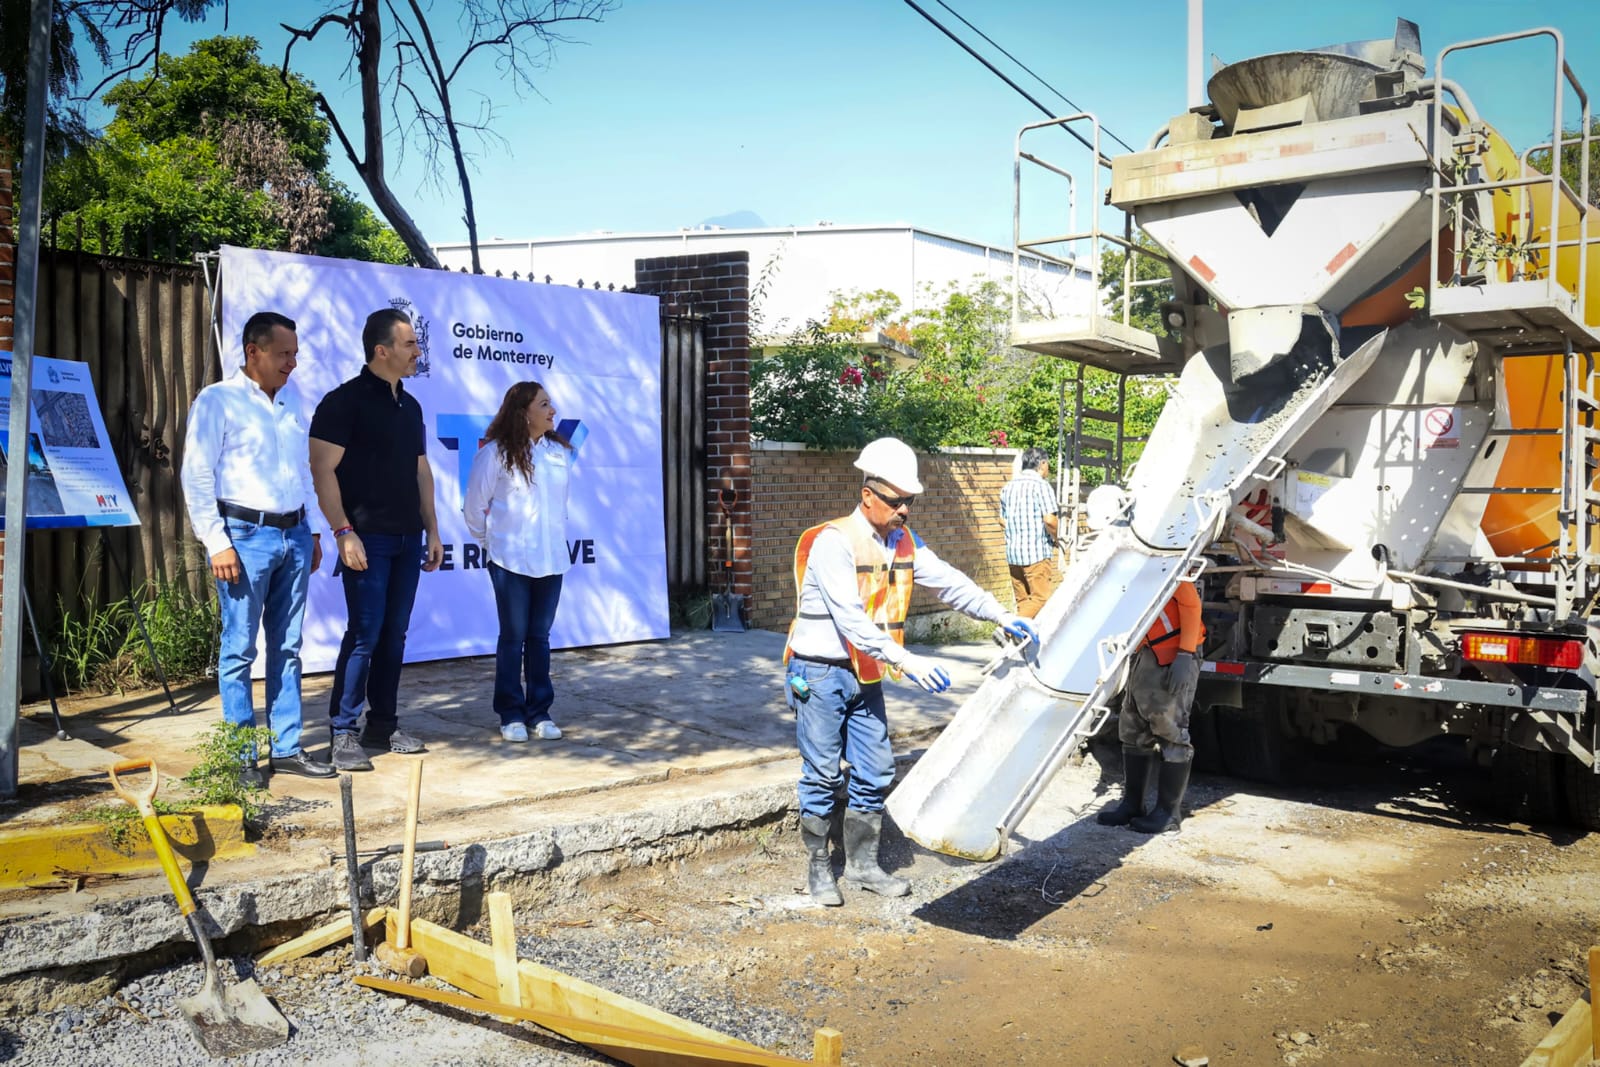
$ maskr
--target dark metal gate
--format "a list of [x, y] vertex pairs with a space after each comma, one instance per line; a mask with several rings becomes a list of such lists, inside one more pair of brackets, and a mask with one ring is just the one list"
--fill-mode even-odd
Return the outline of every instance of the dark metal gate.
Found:
[[181, 493], [178, 466], [189, 407], [199, 390], [219, 378], [219, 364], [211, 337], [205, 280], [198, 266], [85, 253], [80, 233], [73, 249], [42, 246], [36, 350], [40, 355], [86, 363], [100, 402], [110, 442], [142, 525], [136, 528], [35, 531], [28, 536], [26, 583], [41, 631], [52, 634], [63, 610], [82, 619], [93, 606], [106, 604], [149, 582], [184, 581], [197, 593], [210, 585], [204, 553], [189, 527]]
[[706, 484], [705, 395], [706, 361], [703, 318], [687, 316], [663, 316], [661, 320], [661, 404], [663, 499], [668, 588], [670, 597], [702, 592], [708, 588], [706, 553]]

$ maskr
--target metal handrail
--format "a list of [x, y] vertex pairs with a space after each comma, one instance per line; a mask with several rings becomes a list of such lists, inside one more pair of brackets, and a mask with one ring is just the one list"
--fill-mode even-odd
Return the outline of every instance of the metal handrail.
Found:
[[[1579, 248], [1576, 292], [1568, 294], [1573, 298], [1578, 321], [1586, 324], [1588, 220], [1586, 200], [1567, 185], [1561, 175], [1561, 149], [1572, 143], [1580, 145], [1580, 187], [1589, 189], [1589, 149], [1591, 138], [1590, 100], [1567, 63], [1563, 34], [1551, 26], [1454, 43], [1440, 51], [1434, 65], [1434, 84], [1440, 89], [1450, 84], [1444, 73], [1445, 58], [1452, 53], [1541, 36], [1551, 37], [1555, 50], [1551, 175], [1527, 178], [1524, 156], [1523, 172], [1509, 179], [1444, 187], [1444, 107], [1435, 93], [1433, 130], [1432, 221], [1430, 244], [1431, 261], [1437, 262], [1442, 205], [1446, 196], [1459, 197], [1474, 193], [1518, 189], [1519, 209], [1531, 221], [1531, 212], [1526, 211], [1526, 188], [1548, 181], [1550, 188], [1547, 249], [1549, 258], [1545, 278], [1547, 295], [1553, 298], [1558, 287], [1557, 250], [1566, 246]], [[1569, 83], [1581, 104], [1581, 128], [1576, 138], [1563, 137], [1562, 116], [1564, 89]], [[1562, 195], [1571, 192], [1578, 209], [1579, 236], [1576, 242], [1558, 240]], [[1452, 278], [1459, 277], [1463, 227], [1454, 227]], [[1429, 273], [1430, 292], [1440, 285], [1434, 272]]]
[[[1100, 318], [1101, 252], [1104, 243], [1125, 249], [1121, 318], [1124, 325], [1129, 324], [1133, 291], [1132, 276], [1135, 256], [1147, 256], [1167, 262], [1167, 258], [1140, 246], [1131, 239], [1131, 217], [1124, 213], [1125, 235], [1110, 234], [1100, 227], [1098, 211], [1102, 200], [1101, 169], [1110, 167], [1110, 162], [1101, 151], [1101, 128], [1098, 118], [1091, 112], [1079, 112], [1074, 114], [1025, 124], [1018, 131], [1014, 139], [1013, 255], [1011, 324], [1014, 329], [1021, 320], [1021, 257], [1024, 250], [1045, 261], [1076, 269], [1080, 261], [1075, 250], [1066, 258], [1042, 250], [1045, 246], [1090, 242], [1090, 271], [1093, 294], [1090, 304], [1091, 330]], [[1064, 129], [1082, 121], [1092, 125], [1093, 171], [1090, 228], [1079, 231], [1077, 223], [1077, 181], [1072, 172], [1022, 149], [1023, 137], [1030, 131], [1058, 126]], [[1024, 241], [1021, 235], [1022, 167], [1024, 160], [1068, 181], [1068, 232]]]

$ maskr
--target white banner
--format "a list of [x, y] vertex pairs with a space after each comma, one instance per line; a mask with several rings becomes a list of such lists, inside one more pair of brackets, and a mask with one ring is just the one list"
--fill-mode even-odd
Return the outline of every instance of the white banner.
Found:
[[[493, 593], [478, 547], [466, 532], [462, 512], [462, 487], [482, 435], [510, 384], [531, 378], [545, 385], [558, 411], [558, 427], [577, 448], [570, 484], [568, 549], [575, 563], [566, 576], [552, 636], [552, 647], [589, 646], [669, 637], [661, 468], [658, 300], [652, 296], [594, 291], [489, 277], [225, 247], [222, 252], [224, 366], [230, 375], [242, 365], [242, 325], [255, 311], [277, 311], [296, 321], [300, 362], [290, 380], [309, 416], [322, 396], [365, 366], [360, 337], [365, 318], [375, 310], [395, 307], [411, 315], [423, 351], [416, 375], [404, 382], [422, 407], [445, 563], [437, 572], [422, 574], [407, 639], [406, 662], [493, 653], [498, 631]], [[332, 670], [346, 621], [341, 579], [332, 576], [335, 551], [313, 500], [313, 528], [324, 531], [325, 560], [311, 583], [302, 659], [307, 672]]]

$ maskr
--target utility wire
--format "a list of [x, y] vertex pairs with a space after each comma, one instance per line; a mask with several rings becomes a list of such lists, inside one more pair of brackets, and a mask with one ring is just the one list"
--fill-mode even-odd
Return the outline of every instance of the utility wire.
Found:
[[[1041, 111], [1048, 119], [1057, 117], [1052, 110], [1044, 105], [986, 59], [920, 6], [913, 0], [905, 0], [905, 3], [946, 36]], [[1062, 128], [1092, 152], [1096, 151], [1095, 146], [1069, 125]]]
[[[1038, 82], [1075, 111], [1082, 111], [1086, 110], [1068, 98], [1025, 64], [942, 0], [935, 1], [964, 25]], [[1125, 149], [1132, 152], [1134, 148], [1103, 125], [1100, 130]]]

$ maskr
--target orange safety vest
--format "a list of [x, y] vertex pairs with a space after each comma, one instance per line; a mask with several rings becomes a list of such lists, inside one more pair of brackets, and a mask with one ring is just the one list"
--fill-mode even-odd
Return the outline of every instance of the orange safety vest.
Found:
[[[843, 531], [851, 541], [862, 604], [871, 620], [898, 643], [904, 646], [904, 624], [912, 598], [914, 570], [915, 538], [909, 528], [903, 527], [891, 558], [885, 562], [882, 548], [867, 530], [850, 515], [811, 527], [800, 536], [795, 550], [794, 573], [797, 595], [797, 616], [789, 628], [790, 641], [800, 617], [798, 602], [812, 545], [820, 532], [830, 526]], [[844, 641], [854, 673], [863, 684], [880, 682], [886, 670], [897, 679], [900, 673]], [[782, 659], [787, 666], [792, 653], [787, 642]]]
[[1145, 636], [1143, 644], [1153, 650], [1159, 665], [1170, 665], [1179, 651], [1195, 653], [1203, 642], [1206, 631], [1201, 616], [1201, 602], [1193, 582], [1180, 582], [1173, 596], [1166, 604]]

